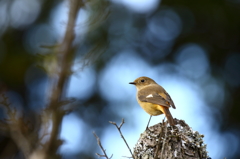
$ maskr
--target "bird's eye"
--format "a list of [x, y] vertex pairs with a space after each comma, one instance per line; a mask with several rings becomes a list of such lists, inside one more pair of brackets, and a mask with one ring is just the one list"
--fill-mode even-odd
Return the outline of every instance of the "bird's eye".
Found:
[[141, 82], [145, 82], [146, 81], [142, 79]]

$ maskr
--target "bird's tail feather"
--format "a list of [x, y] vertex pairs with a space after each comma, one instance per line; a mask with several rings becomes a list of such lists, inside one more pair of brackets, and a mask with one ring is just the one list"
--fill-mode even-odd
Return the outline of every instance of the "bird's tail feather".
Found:
[[169, 110], [170, 109], [164, 106], [160, 106], [161, 111], [164, 113], [167, 118], [168, 121], [171, 126], [174, 126], [175, 124], [175, 122]]

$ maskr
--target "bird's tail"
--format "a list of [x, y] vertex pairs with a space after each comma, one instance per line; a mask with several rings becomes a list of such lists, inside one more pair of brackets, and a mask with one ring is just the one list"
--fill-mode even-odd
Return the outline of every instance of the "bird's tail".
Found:
[[160, 106], [161, 111], [164, 113], [170, 125], [173, 126], [175, 125], [175, 122], [169, 110], [170, 109], [164, 106]]

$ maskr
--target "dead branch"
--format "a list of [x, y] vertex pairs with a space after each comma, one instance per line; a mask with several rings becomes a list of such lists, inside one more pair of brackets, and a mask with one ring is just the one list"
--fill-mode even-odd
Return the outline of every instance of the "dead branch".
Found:
[[69, 0], [69, 12], [67, 26], [65, 34], [62, 42], [59, 47], [58, 54], [58, 60], [57, 58], [59, 71], [58, 77], [54, 78], [56, 79], [51, 79], [55, 82], [53, 87], [51, 91], [51, 95], [49, 104], [48, 108], [50, 109], [52, 116], [52, 129], [46, 152], [52, 157], [52, 155], [56, 154], [57, 150], [59, 146], [58, 144], [54, 144], [58, 141], [58, 136], [63, 117], [65, 114], [65, 112], [59, 108], [61, 98], [64, 96], [64, 87], [67, 81], [70, 74], [71, 70], [72, 63], [75, 51], [74, 52], [73, 41], [75, 38], [75, 34], [74, 29], [77, 17], [77, 14], [79, 10], [83, 4], [83, 1], [75, 0]]
[[97, 143], [101, 149], [104, 154], [105, 155], [101, 155], [97, 153], [95, 154], [99, 157], [105, 157], [107, 159], [111, 159], [113, 155], [112, 154], [110, 158], [109, 158], [106, 153], [106, 151], [103, 147], [101, 143], [100, 138], [95, 134], [97, 133], [93, 132], [94, 135], [97, 140]]
[[[159, 143], [156, 147], [156, 150], [154, 156], [155, 154], [154, 159], [156, 159], [158, 158], [158, 153], [160, 149], [161, 145], [160, 146], [160, 141]], [[159, 135], [160, 133], [158, 140], [158, 141], [162, 140], [160, 139], [164, 137], [163, 135], [163, 131], [164, 127], [160, 127], [160, 130]], [[165, 125], [165, 133], [167, 130], [166, 131], [167, 126], [165, 123]], [[163, 147], [162, 150], [161, 155], [163, 152]], [[163, 122], [164, 124], [164, 119]], [[166, 140], [166, 137], [165, 138]]]
[[1, 94], [2, 100], [1, 102], [0, 100], [0, 105], [6, 110], [6, 114], [8, 118], [0, 122], [8, 129], [6, 129], [10, 135], [11, 137], [15, 142], [18, 147], [22, 151], [25, 158], [28, 158], [30, 154], [31, 149], [30, 144], [30, 142], [27, 137], [24, 136], [23, 132], [23, 128], [20, 127], [24, 125], [23, 117], [18, 117], [16, 108], [11, 108], [8, 98], [5, 94]]
[[[161, 153], [161, 158], [163, 158], [163, 153], [165, 145], [167, 138], [167, 123], [166, 123], [164, 124], [163, 124], [165, 128], [164, 132], [165, 130], [165, 132], [163, 140], [162, 148]], [[157, 157], [156, 155], [155, 157]], [[159, 145], [159, 147], [160, 147], [160, 146]]]
[[118, 127], [117, 124], [114, 122], [110, 121], [108, 122], [114, 125], [115, 125], [119, 132], [121, 137], [124, 141], [129, 150], [131, 154], [133, 159], [134, 159], [134, 156], [126, 140], [122, 134], [121, 129], [121, 128], [124, 123], [124, 119], [122, 119], [122, 121]]
[[197, 131], [193, 131], [183, 120], [174, 119], [176, 124], [175, 126], [168, 126], [167, 122], [159, 123], [153, 126], [149, 127], [149, 129], [142, 133], [134, 149], [134, 155], [135, 159], [153, 159], [151, 158], [158, 159], [168, 159], [175, 158], [198, 159], [207, 159], [208, 155], [206, 149], [206, 144], [203, 143], [203, 135], [199, 134]]

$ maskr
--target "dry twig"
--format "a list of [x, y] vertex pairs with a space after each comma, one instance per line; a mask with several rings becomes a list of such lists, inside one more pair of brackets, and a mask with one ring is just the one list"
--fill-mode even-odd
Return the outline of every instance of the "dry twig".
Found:
[[115, 125], [119, 132], [121, 137], [124, 141], [129, 150], [131, 154], [133, 159], [134, 159], [134, 156], [127, 142], [122, 134], [121, 129], [121, 128], [124, 123], [124, 119], [122, 119], [122, 121], [119, 126], [114, 122], [110, 121], [108, 122], [110, 123], [114, 125]]
[[18, 117], [16, 108], [11, 108], [10, 105], [11, 105], [8, 100], [8, 97], [5, 96], [5, 94], [1, 94], [2, 100], [0, 103], [1, 106], [6, 109], [6, 115], [9, 117], [6, 119], [4, 119], [4, 122], [0, 122], [9, 130], [9, 133], [11, 137], [15, 142], [16, 144], [23, 153], [26, 159], [27, 158], [28, 158], [30, 154], [31, 149], [29, 140], [23, 133], [23, 129], [21, 126], [25, 125], [23, 117]]
[[112, 154], [110, 158], [109, 158], [106, 153], [106, 151], [103, 147], [101, 143], [100, 138], [95, 134], [97, 133], [93, 132], [94, 135], [97, 140], [97, 142], [99, 146], [104, 154], [105, 155], [101, 155], [97, 153], [95, 154], [99, 157], [105, 157], [107, 159], [111, 159], [113, 155]]

